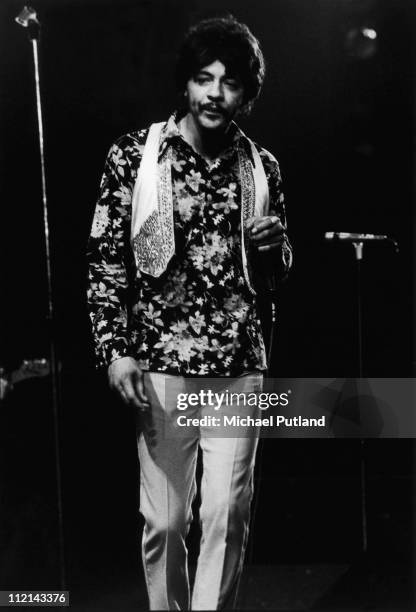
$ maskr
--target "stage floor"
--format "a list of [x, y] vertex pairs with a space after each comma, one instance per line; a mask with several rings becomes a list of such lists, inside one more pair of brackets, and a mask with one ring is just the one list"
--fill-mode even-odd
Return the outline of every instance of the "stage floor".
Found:
[[[415, 591], [412, 572], [402, 566], [364, 567], [361, 562], [353, 566], [345, 564], [328, 565], [322, 564], [316, 565], [246, 566], [241, 584], [238, 610], [275, 610], [281, 612], [308, 610], [334, 612], [352, 612], [364, 610], [383, 611], [415, 611]], [[80, 586], [72, 585], [70, 593], [70, 609], [80, 612], [88, 612], [93, 610], [122, 612], [145, 611], [148, 606], [142, 576], [124, 576], [126, 577], [107, 581], [102, 585]]]

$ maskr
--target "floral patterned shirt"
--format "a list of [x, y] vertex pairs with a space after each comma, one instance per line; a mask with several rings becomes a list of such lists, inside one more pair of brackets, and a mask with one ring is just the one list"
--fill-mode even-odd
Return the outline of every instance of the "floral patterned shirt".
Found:
[[[240, 208], [240, 183], [236, 141], [246, 136], [234, 125], [230, 144], [212, 164], [199, 155], [181, 136], [173, 114], [163, 131], [159, 151], [159, 160], [168, 146], [173, 148], [172, 180], [175, 241], [175, 252], [165, 272], [158, 278], [136, 271], [130, 241], [132, 194], [147, 135], [148, 129], [124, 135], [111, 147], [106, 161], [88, 245], [89, 282], [88, 301], [98, 366], [107, 366], [113, 361], [124, 356], [133, 356], [143, 369], [185, 376], [237, 376], [247, 371], [267, 369], [266, 355], [256, 304], [256, 296], [251, 293], [244, 278], [241, 253]], [[256, 145], [263, 163], [269, 188], [270, 213], [278, 216], [285, 226], [285, 215], [279, 168], [276, 160], [270, 153]], [[291, 248], [286, 238], [282, 248], [271, 251], [279, 275], [286, 274], [291, 262]]]

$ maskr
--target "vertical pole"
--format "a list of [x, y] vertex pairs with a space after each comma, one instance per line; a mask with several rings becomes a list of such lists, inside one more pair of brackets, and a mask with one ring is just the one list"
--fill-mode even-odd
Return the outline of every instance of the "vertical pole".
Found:
[[[362, 306], [361, 283], [361, 263], [363, 256], [363, 242], [353, 242], [357, 265], [357, 324], [358, 346], [358, 375], [359, 377], [356, 396], [359, 403], [360, 399], [360, 380], [363, 375], [363, 362], [362, 347], [363, 343], [362, 334]], [[368, 544], [367, 521], [367, 506], [366, 475], [365, 452], [365, 440], [361, 437], [360, 444], [360, 475], [361, 491], [362, 547], [363, 554], [367, 552]]]
[[39, 136], [42, 188], [43, 214], [45, 242], [46, 264], [48, 299], [48, 324], [52, 398], [54, 429], [55, 467], [57, 491], [58, 535], [60, 582], [61, 590], [65, 590], [66, 581], [65, 568], [64, 537], [62, 491], [62, 485], [60, 451], [59, 414], [58, 379], [57, 354], [55, 340], [54, 316], [50, 248], [48, 211], [44, 148], [44, 142], [40, 85], [38, 53], [38, 41], [36, 37], [31, 38], [35, 72], [36, 101]]

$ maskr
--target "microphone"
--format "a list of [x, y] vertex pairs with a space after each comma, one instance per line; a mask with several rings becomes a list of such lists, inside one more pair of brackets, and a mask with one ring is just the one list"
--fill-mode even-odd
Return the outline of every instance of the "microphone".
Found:
[[36, 12], [33, 8], [26, 6], [24, 7], [17, 17], [16, 16], [15, 21], [24, 27], [29, 27], [30, 22], [39, 23]]
[[325, 232], [325, 240], [340, 240], [352, 242], [357, 242], [380, 241], [392, 241], [392, 239], [385, 235], [367, 234], [359, 233], [337, 232]]
[[28, 28], [29, 37], [32, 41], [39, 37], [40, 23], [37, 17], [37, 13], [32, 7], [28, 6], [24, 6], [24, 7], [17, 17], [15, 17], [15, 21], [20, 25], [24, 27]]

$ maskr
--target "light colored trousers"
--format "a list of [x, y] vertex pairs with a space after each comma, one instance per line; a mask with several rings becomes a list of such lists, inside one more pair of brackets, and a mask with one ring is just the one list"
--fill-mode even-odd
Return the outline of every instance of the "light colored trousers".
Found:
[[[151, 405], [151, 412], [142, 420], [138, 443], [140, 467], [140, 510], [145, 520], [142, 544], [142, 558], [151, 610], [214, 610], [234, 607], [248, 536], [251, 500], [253, 493], [253, 475], [259, 428], [252, 427], [239, 431], [239, 438], [210, 437], [214, 428], [200, 426], [188, 429], [185, 438], [173, 434], [174, 415], [178, 415], [176, 401], [177, 393], [188, 393], [195, 390], [195, 379], [172, 376], [161, 373], [145, 373], [145, 390]], [[203, 473], [202, 477], [200, 517], [202, 532], [199, 555], [191, 602], [185, 539], [192, 519], [191, 505], [196, 492], [195, 473], [199, 445], [202, 452]], [[262, 386], [262, 374], [256, 371], [231, 380], [227, 388], [231, 392], [259, 392]], [[197, 406], [182, 413], [194, 417], [199, 415], [201, 408]], [[245, 415], [259, 416], [257, 407], [252, 407]], [[175, 392], [164, 395], [166, 380]]]

